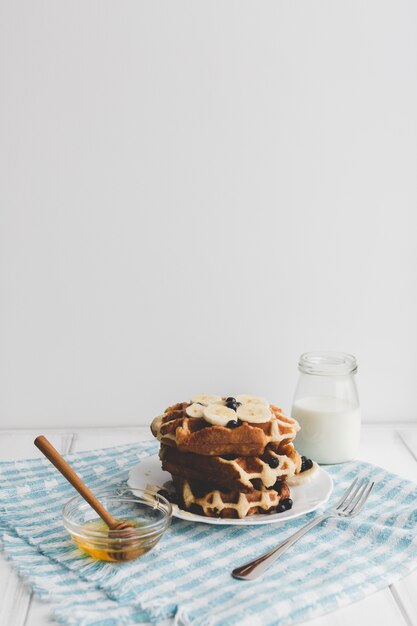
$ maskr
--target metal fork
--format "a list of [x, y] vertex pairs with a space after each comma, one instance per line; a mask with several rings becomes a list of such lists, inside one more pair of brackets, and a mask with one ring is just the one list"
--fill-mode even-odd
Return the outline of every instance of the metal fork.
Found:
[[365, 479], [358, 480], [357, 477], [349, 487], [335, 506], [311, 521], [295, 533], [272, 550], [254, 560], [243, 565], [233, 570], [231, 575], [235, 578], [245, 580], [254, 580], [262, 575], [277, 559], [310, 530], [324, 521], [333, 517], [351, 518], [358, 514], [366, 502], [373, 488], [375, 483]]

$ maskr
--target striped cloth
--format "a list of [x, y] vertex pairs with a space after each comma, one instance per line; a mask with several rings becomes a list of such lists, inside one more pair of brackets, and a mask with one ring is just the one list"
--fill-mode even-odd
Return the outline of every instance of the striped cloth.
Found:
[[[283, 556], [260, 581], [249, 582], [234, 580], [229, 573], [236, 566], [271, 548], [301, 526], [316, 513], [286, 523], [244, 527], [211, 525], [175, 520], [155, 549], [137, 561], [114, 564], [95, 561], [81, 553], [72, 542], [62, 525], [61, 515], [62, 503], [74, 495], [73, 490], [45, 459], [0, 463], [0, 534], [4, 551], [38, 596], [51, 602], [54, 618], [61, 624], [81, 626], [120, 626], [150, 621], [154, 622], [173, 616], [176, 626], [285, 626], [312, 618], [348, 604], [398, 580], [417, 566], [417, 485], [369, 464], [357, 462], [326, 468], [334, 479], [335, 487], [332, 501], [338, 498], [355, 476], [368, 476], [377, 483], [368, 503], [359, 516], [351, 520], [332, 519], [317, 527]], [[92, 489], [124, 484], [129, 469], [146, 456], [156, 453], [157, 443], [153, 441], [119, 447], [71, 454], [66, 457]]]

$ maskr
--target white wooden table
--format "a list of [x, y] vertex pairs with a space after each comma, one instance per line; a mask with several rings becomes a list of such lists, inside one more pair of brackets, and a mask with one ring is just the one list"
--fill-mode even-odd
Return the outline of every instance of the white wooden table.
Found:
[[[309, 626], [366, 626], [373, 624], [380, 626], [417, 626], [417, 569], [416, 571], [398, 583], [343, 609], [324, 617], [308, 622]], [[409, 425], [385, 426], [370, 425], [363, 427], [361, 459], [382, 466], [391, 471], [417, 482], [417, 426]], [[51, 623], [49, 616], [49, 606], [36, 599], [10, 567], [4, 557], [0, 554], [0, 626], [41, 626]], [[55, 430], [44, 430], [43, 432], [61, 452], [65, 453], [134, 442], [149, 437], [149, 429], [145, 427], [131, 428]], [[40, 454], [33, 445], [33, 440], [40, 432], [21, 430], [0, 430], [0, 460], [10, 460], [36, 457]]]

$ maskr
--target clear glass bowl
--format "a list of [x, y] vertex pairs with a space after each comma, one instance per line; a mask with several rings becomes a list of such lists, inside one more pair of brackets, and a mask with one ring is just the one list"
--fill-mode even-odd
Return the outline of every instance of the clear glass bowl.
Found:
[[86, 553], [95, 559], [113, 562], [122, 562], [138, 558], [153, 548], [157, 543], [170, 524], [172, 515], [172, 507], [169, 501], [161, 495], [135, 489], [135, 494], [127, 490], [119, 495], [114, 489], [105, 489], [94, 493], [108, 511], [118, 520], [131, 522], [134, 528], [118, 531], [111, 531], [86, 501], [80, 496], [76, 496], [67, 502], [63, 509], [63, 518], [64, 526], [78, 546]]

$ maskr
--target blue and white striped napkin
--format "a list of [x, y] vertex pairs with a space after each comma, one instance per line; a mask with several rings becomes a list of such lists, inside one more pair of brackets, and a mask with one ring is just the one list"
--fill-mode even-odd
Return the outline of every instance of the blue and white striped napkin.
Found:
[[[61, 505], [75, 493], [46, 459], [0, 463], [0, 534], [4, 551], [37, 595], [52, 602], [53, 615], [60, 624], [82, 626], [119, 626], [159, 620], [172, 616], [178, 626], [287, 626], [328, 612], [360, 599], [398, 580], [417, 566], [417, 485], [369, 464], [357, 462], [326, 468], [333, 477], [335, 490], [331, 500], [337, 499], [356, 475], [371, 477], [377, 484], [365, 508], [353, 520], [330, 520], [313, 530], [281, 558], [261, 580], [253, 582], [238, 581], [229, 576], [232, 569], [275, 545], [304, 524], [316, 513], [286, 523], [244, 527], [211, 525], [175, 520], [155, 549], [137, 561], [114, 564], [95, 561], [78, 550], [62, 526]], [[92, 489], [120, 484], [127, 479], [128, 470], [144, 457], [157, 452], [158, 444], [153, 441], [67, 455], [69, 461]]]

